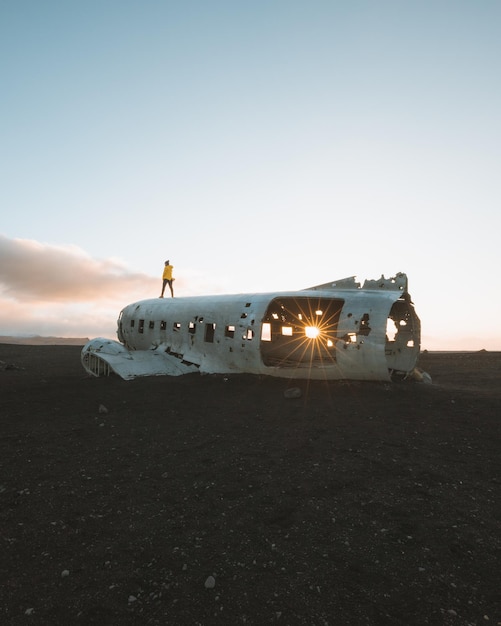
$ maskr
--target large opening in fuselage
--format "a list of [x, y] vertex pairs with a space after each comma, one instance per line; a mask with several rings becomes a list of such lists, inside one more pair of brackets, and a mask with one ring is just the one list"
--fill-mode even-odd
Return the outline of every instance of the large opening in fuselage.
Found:
[[328, 365], [336, 361], [336, 346], [339, 318], [344, 301], [340, 299], [305, 297], [283, 297], [272, 300], [266, 311], [262, 321], [261, 340], [260, 345], [262, 361], [267, 366], [295, 367], [299, 364]]
[[391, 309], [387, 320], [385, 353], [389, 371], [396, 374], [402, 373], [406, 374], [413, 370], [420, 350], [420, 320], [415, 312], [414, 307], [408, 295], [406, 294], [394, 303]]

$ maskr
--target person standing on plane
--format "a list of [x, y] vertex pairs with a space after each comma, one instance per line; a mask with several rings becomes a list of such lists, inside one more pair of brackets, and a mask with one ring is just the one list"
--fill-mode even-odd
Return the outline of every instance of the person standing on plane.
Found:
[[169, 260], [167, 260], [164, 267], [162, 279], [163, 281], [162, 286], [162, 290], [160, 298], [163, 298], [166, 285], [168, 284], [171, 292], [171, 296], [174, 297], [173, 284], [174, 279], [172, 275], [173, 271], [173, 266], [171, 265]]

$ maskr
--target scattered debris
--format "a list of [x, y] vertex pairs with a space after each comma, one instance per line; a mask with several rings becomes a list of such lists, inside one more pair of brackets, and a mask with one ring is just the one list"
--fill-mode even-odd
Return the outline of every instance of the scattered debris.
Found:
[[216, 582], [214, 576], [208, 576], [208, 577], [205, 582], [205, 588], [209, 589], [213, 589], [215, 586]]
[[301, 388], [297, 387], [293, 387], [285, 390], [284, 395], [285, 398], [294, 399], [301, 398], [302, 394]]
[[432, 384], [432, 379], [430, 375], [426, 372], [417, 367], [415, 367], [411, 375], [412, 378], [417, 381], [420, 382], [427, 384]]
[[25, 368], [18, 366], [13, 363], [5, 362], [4, 361], [0, 361], [0, 370], [6, 370], [4, 371], [11, 370], [24, 370]]

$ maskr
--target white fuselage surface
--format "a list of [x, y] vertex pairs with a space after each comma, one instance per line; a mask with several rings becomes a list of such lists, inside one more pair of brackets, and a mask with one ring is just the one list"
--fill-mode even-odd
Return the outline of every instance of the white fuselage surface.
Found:
[[245, 373], [301, 379], [317, 379], [390, 380], [393, 375], [407, 376], [414, 370], [420, 349], [420, 323], [407, 290], [407, 277], [399, 273], [395, 278], [366, 281], [362, 287], [351, 278], [298, 291], [257, 294], [246, 294], [147, 299], [126, 306], [120, 313], [117, 332], [119, 342], [101, 338], [90, 340], [82, 350], [82, 365], [91, 374], [97, 376], [114, 372], [126, 379], [149, 375], [178, 375], [193, 372], [221, 374]]

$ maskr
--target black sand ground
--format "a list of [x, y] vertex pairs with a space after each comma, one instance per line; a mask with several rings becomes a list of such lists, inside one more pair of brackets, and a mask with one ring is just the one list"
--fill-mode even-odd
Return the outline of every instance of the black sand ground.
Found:
[[501, 625], [501, 353], [423, 353], [419, 365], [433, 376], [433, 386], [417, 383], [300, 383], [303, 394], [298, 400], [283, 397], [291, 382], [253, 377], [192, 376], [124, 381], [116, 377], [97, 379], [87, 377], [80, 365], [78, 346], [26, 346], [1, 344], [0, 349], [0, 537], [0, 624], [17, 625], [210, 625], [214, 624], [341, 625]]

